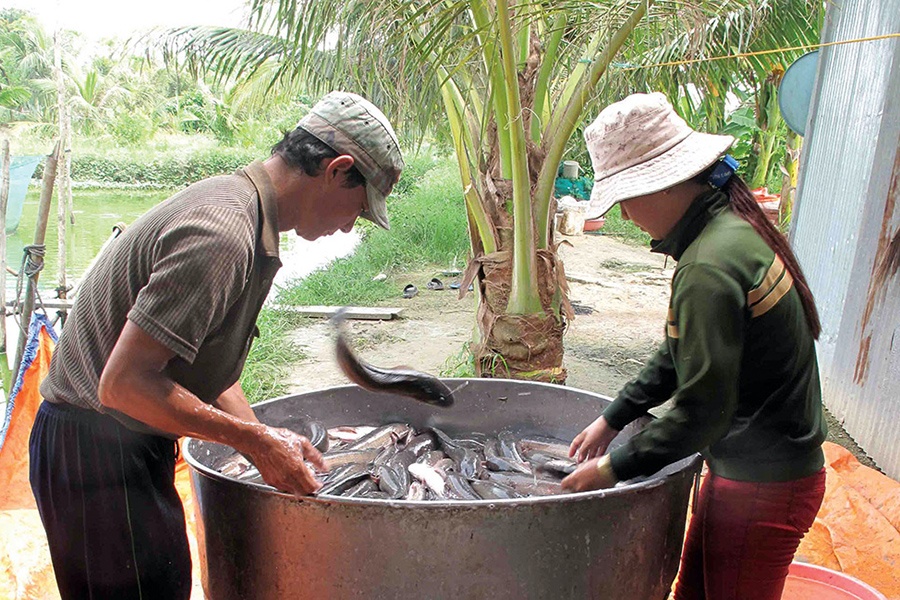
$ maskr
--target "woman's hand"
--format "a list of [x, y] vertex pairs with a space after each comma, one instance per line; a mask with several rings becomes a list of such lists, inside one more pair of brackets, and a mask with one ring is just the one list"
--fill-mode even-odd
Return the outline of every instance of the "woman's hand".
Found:
[[569, 452], [569, 456], [574, 458], [579, 463], [605, 454], [609, 445], [619, 432], [611, 427], [603, 416], [600, 416], [580, 433], [575, 437], [570, 446]]
[[563, 489], [572, 492], [588, 491], [613, 487], [618, 481], [611, 466], [609, 455], [605, 455], [599, 458], [590, 459], [582, 464], [572, 473], [563, 479], [561, 483]]

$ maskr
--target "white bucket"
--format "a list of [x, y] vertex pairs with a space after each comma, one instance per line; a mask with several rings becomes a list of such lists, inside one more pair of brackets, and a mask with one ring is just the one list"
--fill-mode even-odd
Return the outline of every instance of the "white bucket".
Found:
[[579, 171], [580, 167], [579, 163], [575, 161], [568, 160], [563, 162], [563, 166], [562, 177], [566, 179], [577, 179], [579, 175]]

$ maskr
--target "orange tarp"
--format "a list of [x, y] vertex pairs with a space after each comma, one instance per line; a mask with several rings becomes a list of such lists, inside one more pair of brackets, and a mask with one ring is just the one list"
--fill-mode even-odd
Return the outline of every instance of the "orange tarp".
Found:
[[50, 359], [55, 343], [51, 325], [36, 318], [33, 322], [29, 343], [29, 350], [23, 358], [21, 384], [14, 387], [8, 401], [13, 407], [6, 421], [6, 435], [0, 447], [0, 598], [14, 600], [59, 598], [49, 556], [48, 546], [28, 480], [28, 441], [33, 421], [41, 401], [38, 388], [49, 367]]
[[[30, 347], [34, 352], [27, 352], [22, 365], [23, 374], [21, 384], [10, 397], [13, 408], [7, 421], [7, 434], [0, 447], [0, 600], [50, 600], [59, 598], [44, 530], [39, 517], [28, 479], [28, 442], [33, 422], [41, 401], [39, 386], [49, 367], [50, 360], [55, 344], [50, 324], [39, 314], [32, 325]], [[200, 581], [199, 559], [194, 531], [194, 515], [188, 468], [180, 458], [176, 466], [176, 486], [184, 503], [193, 565], [193, 576], [195, 583]]]
[[14, 389], [9, 401], [14, 407], [9, 419], [6, 436], [0, 447], [0, 508], [5, 510], [21, 508], [34, 508], [34, 502], [28, 479], [28, 442], [32, 425], [40, 403], [38, 388], [49, 368], [50, 358], [55, 347], [55, 342], [44, 326], [40, 326], [40, 331], [36, 341], [35, 355], [29, 364], [23, 364], [24, 374], [18, 392]]
[[825, 446], [827, 478], [825, 499], [813, 526], [801, 543], [795, 559], [849, 574], [877, 589], [891, 600], [900, 600], [900, 483], [858, 462], [850, 452], [838, 445], [826, 442]]

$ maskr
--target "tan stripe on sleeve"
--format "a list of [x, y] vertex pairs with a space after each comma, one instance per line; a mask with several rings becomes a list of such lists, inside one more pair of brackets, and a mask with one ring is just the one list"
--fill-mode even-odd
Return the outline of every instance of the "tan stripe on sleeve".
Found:
[[751, 317], [756, 318], [766, 313], [772, 308], [786, 295], [793, 285], [793, 279], [789, 271], [785, 270], [784, 276], [765, 298], [751, 308]]
[[672, 308], [669, 307], [667, 317], [667, 324], [666, 328], [667, 336], [674, 339], [679, 339], [679, 332], [677, 324], [675, 312]]
[[747, 297], [748, 301], [748, 305], [752, 307], [755, 304], [761, 301], [770, 291], [781, 277], [782, 273], [786, 271], [784, 264], [778, 255], [775, 256], [774, 260], [760, 284], [754, 288], [749, 292]]

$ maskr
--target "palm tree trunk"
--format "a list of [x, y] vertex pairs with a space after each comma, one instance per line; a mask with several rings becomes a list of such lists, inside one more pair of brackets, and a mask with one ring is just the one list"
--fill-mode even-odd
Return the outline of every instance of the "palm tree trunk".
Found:
[[750, 188], [755, 189], [765, 187], [771, 164], [771, 159], [774, 149], [776, 138], [775, 132], [770, 129], [768, 130], [759, 132], [759, 144], [753, 146], [757, 151], [757, 158], [755, 168], [749, 184]]
[[528, 314], [512, 314], [507, 310], [512, 286], [512, 252], [508, 249], [502, 249], [494, 253], [481, 255], [471, 262], [464, 277], [461, 289], [463, 295], [473, 281], [480, 297], [476, 317], [481, 339], [473, 348], [477, 376], [525, 379], [564, 384], [567, 374], [563, 364], [563, 334], [573, 314], [568, 298], [568, 294], [563, 265], [554, 245], [547, 249], [537, 250], [537, 283], [542, 312]]
[[779, 223], [783, 231], [789, 225], [792, 214], [794, 195], [798, 181], [800, 149], [803, 139], [790, 128], [787, 133], [785, 142], [786, 146], [782, 172], [783, 176], [779, 209]]

